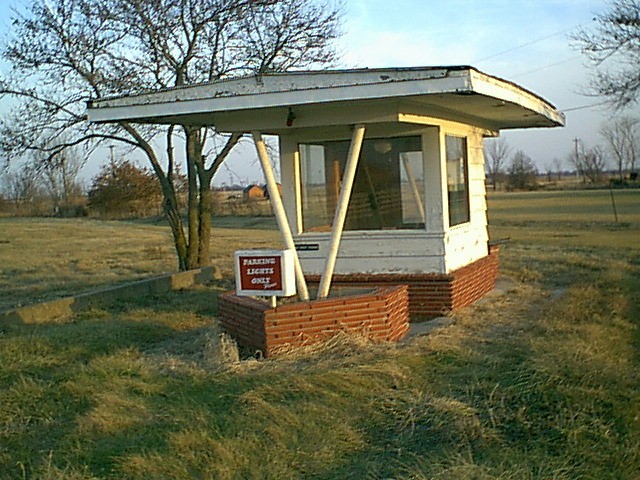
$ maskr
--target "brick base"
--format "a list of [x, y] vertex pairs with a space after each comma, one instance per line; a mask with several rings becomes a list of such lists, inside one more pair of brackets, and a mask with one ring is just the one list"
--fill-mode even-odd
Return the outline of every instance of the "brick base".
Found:
[[366, 293], [347, 295], [341, 297], [284, 304], [272, 309], [266, 302], [249, 297], [240, 297], [231, 292], [223, 293], [218, 299], [218, 316], [224, 330], [236, 339], [240, 345], [261, 351], [266, 356], [271, 356], [285, 348], [308, 345], [330, 337], [342, 331], [366, 335], [370, 338], [383, 341], [397, 341], [405, 336], [409, 329], [408, 294], [406, 285], [378, 287], [373, 288], [369, 285]]
[[[332, 282], [332, 292], [338, 291], [342, 288], [408, 285], [409, 303], [409, 313], [412, 318], [428, 319], [437, 317], [457, 309], [470, 305], [481, 298], [493, 289], [498, 275], [499, 261], [499, 246], [490, 246], [489, 255], [453, 272], [446, 274], [353, 274], [334, 275]], [[306, 276], [310, 291], [316, 290], [320, 280], [319, 275]]]

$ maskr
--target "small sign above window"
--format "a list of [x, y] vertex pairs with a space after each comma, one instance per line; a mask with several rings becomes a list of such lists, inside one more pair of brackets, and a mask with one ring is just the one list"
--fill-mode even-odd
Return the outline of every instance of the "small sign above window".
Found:
[[320, 247], [321, 246], [317, 243], [312, 243], [314, 244], [295, 244], [295, 247], [297, 251], [319, 251]]

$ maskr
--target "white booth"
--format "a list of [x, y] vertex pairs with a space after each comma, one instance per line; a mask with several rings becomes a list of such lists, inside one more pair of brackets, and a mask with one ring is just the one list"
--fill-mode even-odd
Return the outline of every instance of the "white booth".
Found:
[[304, 300], [307, 280], [319, 284], [318, 298], [327, 296], [332, 281], [386, 283], [408, 283], [416, 305], [418, 295], [411, 285], [424, 284], [429, 277], [453, 282], [452, 274], [489, 256], [486, 207], [483, 138], [497, 136], [502, 129], [553, 127], [564, 125], [564, 116], [544, 99], [508, 81], [488, 75], [468, 66], [393, 68], [279, 73], [239, 78], [139, 95], [97, 100], [88, 107], [89, 119], [95, 122], [173, 123], [216, 127], [218, 131], [252, 133], [270, 187], [275, 183], [261, 135], [278, 135], [280, 151], [282, 203], [273, 202], [286, 249], [294, 247], [297, 253], [298, 290]]

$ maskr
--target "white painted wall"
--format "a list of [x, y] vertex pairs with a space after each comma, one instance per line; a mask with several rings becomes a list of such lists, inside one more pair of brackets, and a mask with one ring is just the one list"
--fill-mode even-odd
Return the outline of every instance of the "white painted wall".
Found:
[[[445, 253], [442, 234], [429, 234], [424, 231], [368, 231], [354, 232], [344, 232], [334, 274], [357, 273], [405, 273], [444, 272], [444, 263]], [[296, 244], [319, 245], [319, 251], [298, 251], [305, 273], [322, 274], [329, 243], [329, 234], [312, 233], [296, 236]]]

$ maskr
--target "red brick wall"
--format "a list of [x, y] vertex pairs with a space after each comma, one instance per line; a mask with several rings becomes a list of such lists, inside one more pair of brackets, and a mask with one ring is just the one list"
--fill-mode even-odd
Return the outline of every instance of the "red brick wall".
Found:
[[[454, 310], [467, 306], [478, 300], [494, 288], [498, 274], [499, 260], [499, 246], [490, 246], [489, 255], [453, 272], [446, 274], [354, 274], [334, 275], [332, 283], [332, 289], [339, 289], [344, 286], [357, 287], [387, 286], [404, 284], [408, 285], [409, 301], [409, 313], [412, 318], [433, 318]], [[320, 280], [320, 275], [306, 276], [310, 289], [316, 288]]]
[[219, 296], [218, 301], [218, 317], [223, 329], [228, 333], [235, 338], [239, 345], [246, 346], [265, 352], [266, 350], [266, 338], [264, 320], [264, 312], [269, 309], [269, 305], [262, 301], [259, 301], [249, 297], [244, 297], [236, 296], [234, 292], [226, 292]]
[[284, 348], [306, 345], [328, 338], [339, 332], [344, 331], [365, 335], [373, 339], [388, 341], [397, 341], [405, 336], [409, 328], [407, 287], [403, 285], [375, 288], [372, 292], [322, 300], [284, 304], [273, 309], [264, 302], [247, 297], [240, 297], [231, 292], [224, 293], [220, 296], [218, 304], [218, 316], [225, 331], [237, 339], [238, 344], [262, 351], [265, 356], [270, 356]]
[[491, 246], [489, 255], [471, 264], [453, 272], [453, 277], [452, 288], [453, 292], [452, 307], [453, 310], [467, 306], [480, 299], [494, 288], [499, 271], [499, 246]]

